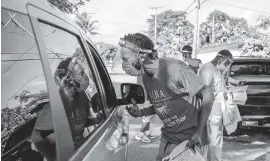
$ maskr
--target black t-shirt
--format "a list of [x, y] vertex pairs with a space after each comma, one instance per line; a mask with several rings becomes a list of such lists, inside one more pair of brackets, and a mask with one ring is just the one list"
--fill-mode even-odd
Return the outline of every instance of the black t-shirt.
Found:
[[[64, 94], [63, 90], [60, 90], [60, 95], [62, 99], [66, 113], [69, 123], [73, 138], [75, 146], [79, 144], [83, 141], [84, 137], [83, 136], [84, 130], [86, 126], [87, 120], [90, 114], [89, 107], [90, 109], [88, 98], [84, 92], [77, 93], [77, 95], [71, 100]], [[53, 130], [52, 114], [51, 109], [48, 102], [44, 107], [41, 112], [40, 112], [35, 125], [35, 129], [42, 130]]]
[[197, 131], [197, 129], [199, 118], [199, 102], [196, 95], [205, 85], [197, 75], [187, 65], [182, 62], [174, 60], [162, 59], [159, 62], [158, 70], [154, 77], [150, 77], [144, 73], [143, 80], [145, 87], [147, 91], [148, 97], [156, 112], [159, 117], [165, 126], [161, 128], [162, 136], [168, 141], [172, 143], [178, 144], [186, 140], [189, 140], [192, 135]]

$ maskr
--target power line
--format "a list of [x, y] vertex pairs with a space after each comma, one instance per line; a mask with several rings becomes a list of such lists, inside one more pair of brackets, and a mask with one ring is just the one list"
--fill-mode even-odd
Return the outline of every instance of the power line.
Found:
[[[24, 57], [25, 52], [26, 53], [30, 50], [35, 47], [35, 44], [33, 45], [25, 51], [22, 55], [17, 58], [18, 61], [23, 55]], [[13, 67], [16, 63], [16, 60], [8, 69], [3, 72], [4, 73], [0, 75], [3, 75]]]
[[[35, 43], [23, 53], [22, 54], [17, 60], [18, 60], [22, 57], [30, 50], [37, 45]], [[19, 25], [19, 23], [15, 23], [13, 20], [13, 22], [27, 33], [29, 34], [27, 35], [30, 35], [35, 41], [35, 38], [31, 36], [32, 35], [28, 32], [27, 32], [26, 28], [25, 30], [24, 27]], [[8, 69], [3, 72], [3, 74], [1, 74], [1, 76], [8, 72], [16, 63], [18, 61], [14, 61], [14, 62]], [[55, 33], [56, 30], [59, 30], [57, 28], [54, 30], [49, 34], [44, 36], [44, 38], [54, 33]], [[57, 53], [56, 55], [57, 57], [61, 59], [61, 58]], [[53, 53], [54, 53], [54, 52], [47, 48], [49, 50]], [[5, 27], [7, 25], [6, 23]]]
[[[1, 55], [20, 55], [24, 53], [17, 53], [13, 52], [15, 53], [11, 52], [2, 52]], [[61, 53], [57, 53], [59, 55], [65, 56], [68, 55], [72, 55], [72, 52], [71, 54], [69, 53], [64, 53], [66, 54]], [[36, 55], [40, 53], [37, 52], [35, 53], [25, 53], [25, 55]], [[47, 55], [51, 55], [51, 54], [55, 55], [56, 53], [47, 53]]]
[[44, 76], [42, 75], [38, 75], [40, 76], [36, 76], [32, 78], [23, 84], [11, 97], [2, 105], [0, 106], [2, 107], [8, 103], [21, 89], [27, 84], [33, 80], [39, 77]]
[[218, 4], [225, 5], [238, 8], [252, 11], [261, 13], [268, 14], [270, 15], [270, 13], [268, 12], [257, 10], [244, 7], [240, 6], [238, 6], [226, 3], [217, 3], [213, 2], [210, 0], [208, 1], [211, 2], [213, 4]]
[[183, 11], [186, 12], [196, 1], [195, 0]]
[[59, 59], [64, 60], [57, 54], [59, 53], [55, 53], [50, 49], [46, 47], [46, 49], [47, 49], [52, 53], [56, 55]]
[[[19, 62], [17, 61], [29, 61], [38, 60], [42, 60], [37, 58], [36, 59], [32, 58], [30, 59], [24, 59], [14, 60], [10, 59], [6, 60], [2, 60], [1, 62], [12, 62], [10, 61], [14, 62], [13, 61]], [[57, 58], [48, 58], [49, 60], [52, 59], [53, 60], [57, 59], [60, 60], [58, 59], [62, 60], [63, 59]]]
[[55, 29], [50, 33], [44, 36], [44, 38], [56, 32], [56, 30], [60, 30], [57, 28]]

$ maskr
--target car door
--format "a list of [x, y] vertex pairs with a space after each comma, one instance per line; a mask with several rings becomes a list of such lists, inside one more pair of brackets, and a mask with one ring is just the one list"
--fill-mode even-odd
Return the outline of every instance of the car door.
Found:
[[34, 36], [30, 19], [27, 14], [12, 10], [6, 5], [7, 8], [1, 7], [1, 20], [2, 24], [1, 31], [1, 70], [1, 125], [2, 129], [1, 131], [2, 137], [1, 141], [2, 149], [1, 160], [17, 160], [38, 161], [43, 160], [43, 157], [32, 148], [31, 137], [36, 120], [36, 113], [31, 113], [32, 109], [39, 107], [48, 102], [47, 93], [48, 89], [39, 52]]
[[[72, 141], [73, 132], [70, 120], [67, 120], [67, 116], [62, 115], [66, 113], [63, 110], [59, 111], [59, 107], [53, 105], [51, 100], [54, 126], [58, 159], [61, 160], [98, 160], [102, 161], [109, 160], [124, 160], [124, 150], [119, 150], [122, 146], [118, 144], [120, 136], [122, 135], [123, 131], [120, 126], [124, 119], [114, 116], [118, 116], [119, 112], [118, 108], [114, 108], [114, 112], [109, 113], [106, 96], [102, 82], [89, 48], [86, 47], [85, 43], [77, 29], [68, 23], [53, 15], [30, 5], [28, 8], [34, 28], [35, 33], [37, 36], [39, 46], [43, 53], [44, 58], [43, 62], [46, 73], [50, 78], [50, 82], [47, 84], [54, 84], [53, 88], [57, 88], [56, 86], [57, 82], [51, 73], [55, 74], [61, 62], [57, 62], [54, 58], [57, 57], [65, 60], [69, 57], [77, 57], [82, 63], [88, 74], [88, 77], [90, 81], [90, 94], [87, 95], [89, 100], [93, 98], [97, 93], [98, 101], [98, 106], [104, 115], [103, 119], [100, 123], [85, 130], [87, 134], [84, 139], [79, 145], [75, 143], [74, 136]], [[93, 109], [94, 103], [90, 101], [89, 109], [91, 117], [96, 115]], [[54, 91], [53, 95], [58, 95], [58, 100], [54, 100], [59, 104], [65, 104], [65, 102], [59, 97], [58, 91]], [[51, 53], [56, 56], [50, 57]], [[71, 126], [67, 126], [68, 123]]]
[[[86, 41], [86, 46], [89, 48], [95, 62], [96, 68], [98, 72], [101, 81], [101, 85], [105, 92], [103, 96], [105, 100], [105, 107], [108, 112], [109, 116], [109, 122], [107, 130], [107, 133], [104, 134], [104, 138], [96, 148], [89, 152], [85, 160], [88, 160], [94, 156], [96, 156], [99, 158], [96, 160], [116, 160], [114, 161], [123, 160], [127, 160], [128, 146], [127, 142], [125, 143], [119, 143], [123, 138], [125, 141], [129, 141], [124, 139], [128, 138], [129, 126], [127, 118], [127, 114], [123, 106], [118, 106], [115, 90], [107, 70], [102, 60], [97, 51], [92, 44]], [[105, 155], [99, 155], [100, 151]], [[103, 144], [105, 146], [105, 150], [104, 148]]]

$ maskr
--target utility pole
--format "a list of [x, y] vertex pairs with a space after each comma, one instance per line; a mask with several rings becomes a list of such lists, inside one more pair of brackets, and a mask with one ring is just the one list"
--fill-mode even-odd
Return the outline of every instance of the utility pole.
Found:
[[164, 8], [162, 7], [149, 7], [149, 9], [155, 10], [155, 28], [154, 32], [155, 36], [155, 43], [157, 40], [157, 10], [161, 8]]
[[199, 24], [200, 8], [200, 0], [196, 0], [197, 5], [196, 9], [197, 7], [196, 18], [196, 22], [194, 28], [193, 44], [193, 48], [192, 55], [193, 58], [196, 58], [198, 49], [199, 41]]
[[215, 42], [215, 29], [214, 31], [215, 27], [215, 15], [213, 15], [212, 28], [212, 44], [216, 43]]

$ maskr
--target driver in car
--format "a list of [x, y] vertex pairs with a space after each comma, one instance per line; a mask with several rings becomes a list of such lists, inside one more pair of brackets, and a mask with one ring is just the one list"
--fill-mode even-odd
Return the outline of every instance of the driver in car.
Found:
[[140, 92], [143, 92], [139, 90], [141, 89], [137, 89], [137, 92], [135, 88], [134, 90], [130, 85], [127, 85], [123, 88], [125, 88], [125, 92], [124, 97], [123, 95], [124, 100], [128, 101], [131, 100], [137, 100], [137, 97], [143, 96], [144, 95]]
[[[72, 58], [68, 58], [62, 61], [58, 66], [56, 71], [55, 76], [58, 80], [58, 85], [60, 86], [59, 91], [66, 113], [69, 123], [75, 147], [78, 147], [84, 140], [84, 135], [85, 128], [93, 125], [98, 124], [103, 120], [103, 116], [102, 112], [98, 112], [97, 116], [94, 118], [90, 118], [90, 111], [89, 100], [85, 91], [89, 85], [89, 79], [85, 72], [84, 68], [78, 61], [75, 56]], [[56, 160], [56, 148], [54, 134], [53, 126], [51, 108], [48, 102], [39, 113], [31, 138], [33, 143], [38, 151], [49, 161], [53, 161]], [[92, 100], [99, 98], [94, 95], [91, 101], [93, 109], [93, 104], [97, 105], [98, 100]]]

